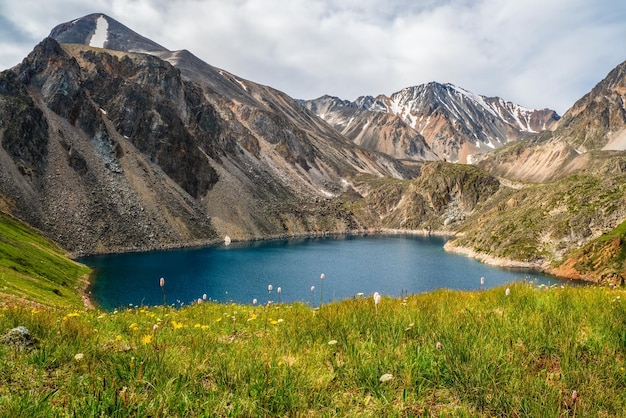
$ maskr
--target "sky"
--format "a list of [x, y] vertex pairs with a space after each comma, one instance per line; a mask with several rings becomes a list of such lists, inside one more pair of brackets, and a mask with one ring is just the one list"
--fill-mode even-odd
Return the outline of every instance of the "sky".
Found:
[[434, 81], [453, 84], [483, 96], [498, 96], [528, 108], [551, 108], [562, 114], [626, 58], [626, 0], [272, 0], [0, 0], [0, 71], [16, 65], [58, 24], [92, 13], [103, 13], [170, 50], [187, 49], [208, 63], [246, 79], [278, 89], [295, 98], [312, 99], [327, 94], [350, 100], [365, 95], [391, 94], [404, 88]]

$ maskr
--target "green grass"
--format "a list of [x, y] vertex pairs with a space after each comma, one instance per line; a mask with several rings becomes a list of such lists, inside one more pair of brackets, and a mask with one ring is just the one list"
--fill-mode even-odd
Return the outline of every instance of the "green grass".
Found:
[[[87, 269], [65, 258], [61, 249], [11, 217], [0, 216], [0, 297], [0, 416], [20, 417], [127, 416], [477, 416], [626, 416], [626, 389], [626, 292], [620, 288], [589, 287], [539, 288], [523, 283], [512, 285], [509, 297], [502, 288], [478, 292], [439, 291], [400, 299], [384, 298], [377, 307], [370, 296], [328, 304], [316, 310], [302, 304], [279, 304], [268, 306], [249, 306], [203, 303], [176, 310], [169, 307], [140, 307], [112, 312], [84, 308], [78, 291]], [[26, 348], [10, 343], [4, 335], [16, 326], [26, 326], [37, 342]], [[573, 390], [580, 395], [573, 403]], [[623, 235], [623, 225], [614, 234]]]
[[626, 191], [626, 179], [624, 175], [604, 177], [584, 174], [577, 174], [552, 183], [538, 184], [529, 184], [520, 190], [502, 189], [470, 215], [466, 223], [460, 230], [464, 235], [456, 241], [461, 245], [490, 255], [524, 261], [546, 260], [550, 262], [557, 262], [578, 248], [578, 243], [592, 240], [597, 229], [611, 231], [615, 226], [615, 219], [623, 219], [623, 206], [621, 202]]
[[[328, 304], [316, 311], [303, 304], [248, 306], [202, 303], [178, 310], [163, 307], [137, 308], [111, 313], [96, 310], [38, 309], [17, 305], [0, 309], [0, 333], [22, 324], [38, 339], [35, 347], [25, 350], [0, 344], [0, 410], [7, 416], [371, 416], [625, 416], [626, 406], [626, 294], [625, 290], [596, 287], [539, 288], [521, 283], [512, 285], [510, 297], [500, 288], [479, 292], [441, 291], [399, 299], [384, 298], [376, 309], [371, 297]], [[391, 380], [380, 382], [383, 374], [392, 374]], [[579, 393], [576, 403], [572, 402], [572, 391]]]
[[68, 259], [63, 249], [51, 241], [44, 238], [36, 231], [10, 216], [0, 213], [0, 293], [5, 299], [17, 297], [50, 306], [65, 307], [82, 305], [78, 289], [85, 286], [84, 279], [90, 270], [86, 267]]

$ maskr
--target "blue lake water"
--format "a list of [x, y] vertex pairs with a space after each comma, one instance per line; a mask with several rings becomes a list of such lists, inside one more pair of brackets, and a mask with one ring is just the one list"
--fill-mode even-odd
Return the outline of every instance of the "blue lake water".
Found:
[[[130, 305], [159, 305], [164, 302], [158, 279], [165, 278], [165, 292], [168, 304], [187, 304], [204, 296], [215, 301], [251, 304], [254, 298], [260, 303], [301, 301], [318, 307], [322, 290], [324, 303], [349, 298], [361, 293], [369, 295], [375, 292], [391, 296], [400, 296], [405, 293], [420, 293], [442, 288], [469, 290], [480, 289], [480, 278], [485, 277], [485, 288], [503, 285], [509, 282], [533, 279], [545, 284], [566, 283], [556, 278], [523, 270], [498, 269], [466, 257], [445, 252], [443, 246], [445, 238], [395, 235], [391, 236], [347, 236], [254, 242], [189, 249], [93, 256], [79, 259], [96, 270], [91, 290], [94, 301], [103, 308], [109, 310]], [[271, 284], [274, 290], [269, 294], [267, 286]], [[276, 293], [279, 286], [282, 294]]]

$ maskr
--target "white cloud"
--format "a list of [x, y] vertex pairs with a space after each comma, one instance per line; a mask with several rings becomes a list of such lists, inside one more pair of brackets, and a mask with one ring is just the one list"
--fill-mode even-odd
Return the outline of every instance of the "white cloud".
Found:
[[209, 63], [256, 82], [270, 85], [298, 98], [313, 98], [327, 93], [351, 100], [362, 94], [389, 94], [402, 88], [431, 81], [451, 82], [479, 94], [496, 95], [528, 107], [551, 107], [562, 113], [626, 57], [620, 45], [626, 34], [626, 4], [621, 0], [525, 0], [422, 0], [347, 0], [340, 2], [325, 0], [96, 0], [88, 6], [80, 0], [53, 0], [38, 2], [0, 0], [0, 17], [22, 31], [22, 36], [0, 40], [0, 69], [16, 64], [57, 24], [94, 12], [106, 13], [141, 34], [170, 49], [188, 49]]

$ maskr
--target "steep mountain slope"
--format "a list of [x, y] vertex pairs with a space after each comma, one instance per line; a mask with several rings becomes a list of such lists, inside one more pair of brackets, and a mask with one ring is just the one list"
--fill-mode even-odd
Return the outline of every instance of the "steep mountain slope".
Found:
[[614, 69], [587, 94], [575, 103], [565, 114], [554, 136], [556, 139], [563, 138], [580, 153], [598, 149], [611, 150], [626, 150], [626, 61]]
[[[273, 89], [248, 82], [205, 64], [186, 51], [170, 52], [103, 15], [92, 15], [55, 27], [52, 36], [84, 44], [59, 44], [51, 38], [45, 39], [18, 67], [0, 74], [0, 158], [2, 162], [0, 192], [6, 196], [10, 210], [75, 252], [97, 252], [152, 248], [205, 243], [227, 234], [240, 240], [274, 235], [347, 230], [363, 227], [351, 215], [329, 207], [329, 199], [349, 189], [349, 177], [357, 173], [398, 177], [413, 176], [415, 171], [384, 155], [359, 148], [289, 97]], [[97, 35], [105, 46], [115, 46], [119, 51], [86, 46]], [[150, 49], [151, 54], [126, 51]], [[306, 202], [319, 203], [315, 208]]]
[[334, 127], [346, 137], [350, 139], [355, 143], [369, 149], [380, 151], [400, 159], [409, 159], [421, 161], [440, 159], [431, 149], [422, 135], [405, 122], [400, 116], [390, 113], [379, 111], [372, 111], [356, 103], [343, 100], [330, 96], [324, 96], [314, 100], [302, 101], [303, 105]]
[[[355, 142], [400, 158], [425, 159], [441, 159], [450, 161], [471, 162], [473, 155], [499, 148], [507, 143], [554, 127], [560, 116], [550, 109], [536, 110], [526, 109], [497, 97], [491, 98], [477, 95], [450, 84], [432, 83], [406, 88], [388, 97], [383, 95], [376, 97], [367, 96], [358, 98], [354, 103], [327, 96], [304, 102], [305, 106], [313, 111]], [[400, 144], [390, 148], [389, 143]], [[388, 119], [399, 120], [391, 124]]]
[[477, 164], [495, 175], [508, 178], [508, 183], [516, 184], [516, 189], [501, 193], [473, 215], [468, 223], [461, 228], [464, 235], [450, 244], [480, 257], [501, 257], [534, 263], [562, 276], [619, 284], [623, 283], [626, 276], [624, 236], [624, 222], [626, 218], [626, 153], [623, 149], [623, 134], [626, 129], [624, 102], [626, 91], [626, 62], [613, 70], [586, 95], [567, 111], [553, 132], [546, 132], [529, 141], [518, 142], [487, 155]]
[[[564, 115], [553, 132], [546, 132], [525, 144], [516, 144], [485, 156], [478, 164], [482, 167], [498, 175], [519, 180], [536, 182], [558, 179], [581, 170], [620, 172], [621, 153], [610, 153], [597, 151], [621, 151], [626, 149], [626, 61], [614, 69], [587, 94], [575, 103]], [[606, 158], [613, 154], [616, 159]]]

